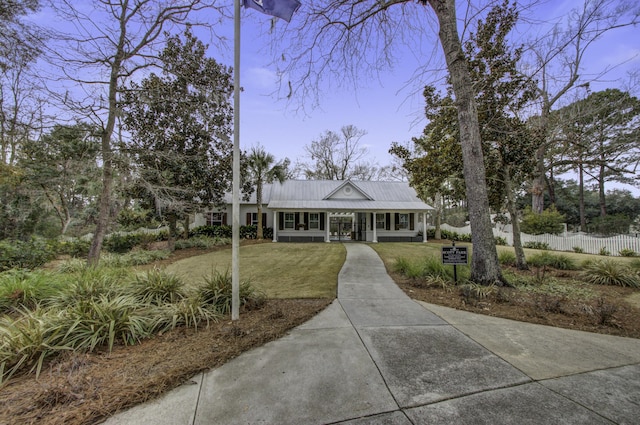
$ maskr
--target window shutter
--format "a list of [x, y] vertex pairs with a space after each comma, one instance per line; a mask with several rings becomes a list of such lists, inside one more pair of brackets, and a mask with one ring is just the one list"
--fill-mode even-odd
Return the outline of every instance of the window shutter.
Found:
[[309, 228], [309, 214], [308, 212], [304, 212], [304, 230], [308, 230]]
[[394, 216], [394, 220], [395, 230], [399, 230], [399, 213], [395, 213]]
[[391, 228], [391, 215], [390, 213], [386, 213], [385, 216], [385, 228], [386, 230], [390, 230]]
[[415, 213], [411, 213], [410, 212], [409, 217], [410, 230], [414, 230], [415, 229], [415, 225], [414, 221]]
[[320, 215], [320, 221], [319, 226], [320, 224], [320, 230], [325, 230], [325, 213], [321, 212]]
[[376, 218], [375, 213], [372, 213], [370, 214], [371, 218], [371, 230], [373, 230], [376, 225]]
[[295, 230], [298, 230], [299, 220], [299, 212], [295, 212], [294, 215], [294, 224]]
[[251, 213], [246, 213], [246, 224], [247, 226], [251, 225]]
[[262, 224], [263, 228], [266, 228], [267, 226], [267, 215], [266, 213], [262, 213]]
[[284, 228], [284, 212], [279, 212], [278, 215], [278, 222], [279, 230], [283, 230]]
[[223, 225], [227, 225], [228, 223], [228, 215], [225, 211], [225, 213], [222, 213], [222, 223]]

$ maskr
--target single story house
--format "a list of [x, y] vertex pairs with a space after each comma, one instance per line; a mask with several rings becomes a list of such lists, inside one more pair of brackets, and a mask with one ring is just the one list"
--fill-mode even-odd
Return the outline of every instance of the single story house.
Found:
[[[417, 197], [415, 190], [406, 182], [351, 181], [336, 181], [288, 180], [283, 183], [266, 184], [263, 188], [263, 227], [273, 227], [273, 241], [297, 242], [312, 241], [353, 240], [374, 242], [393, 241], [426, 241], [426, 219], [428, 211], [434, 209]], [[209, 211], [196, 215], [193, 226], [231, 224], [231, 194], [225, 197], [226, 209]], [[255, 191], [249, 200], [240, 200], [240, 225], [257, 225], [257, 212]]]

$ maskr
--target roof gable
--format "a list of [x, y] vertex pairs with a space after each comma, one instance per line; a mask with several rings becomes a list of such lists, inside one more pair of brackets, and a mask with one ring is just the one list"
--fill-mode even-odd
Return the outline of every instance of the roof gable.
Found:
[[373, 200], [373, 198], [360, 188], [360, 187], [350, 180], [346, 180], [322, 199], [327, 200]]

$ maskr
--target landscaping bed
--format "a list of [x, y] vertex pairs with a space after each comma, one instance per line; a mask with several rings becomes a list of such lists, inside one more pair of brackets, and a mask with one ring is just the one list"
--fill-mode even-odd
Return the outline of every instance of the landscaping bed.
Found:
[[[432, 285], [423, 280], [413, 279], [391, 271], [392, 279], [413, 299], [476, 313], [515, 320], [570, 329], [635, 338], [640, 338], [640, 291], [634, 288], [611, 286], [604, 286], [579, 283], [573, 277], [578, 276], [578, 272], [557, 271], [549, 272], [552, 283], [545, 283], [528, 288], [516, 287], [493, 287], [479, 293], [474, 291], [473, 287], [436, 284]], [[521, 275], [525, 274], [535, 276], [536, 271], [518, 272]]]
[[241, 311], [240, 320], [232, 323], [228, 317], [203, 329], [198, 330], [179, 328], [132, 346], [117, 346], [110, 354], [105, 351], [86, 354], [70, 353], [47, 363], [37, 380], [33, 374], [13, 378], [5, 387], [0, 388], [0, 424], [37, 424], [41, 425], [64, 424], [93, 424], [121, 410], [154, 398], [165, 392], [186, 382], [196, 374], [221, 365], [245, 351], [281, 337], [289, 330], [305, 322], [327, 306], [333, 300], [327, 299], [279, 299], [268, 300], [258, 309]]

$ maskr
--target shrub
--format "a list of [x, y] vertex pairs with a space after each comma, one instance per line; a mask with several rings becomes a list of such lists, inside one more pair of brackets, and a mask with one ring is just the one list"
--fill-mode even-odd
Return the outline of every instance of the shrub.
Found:
[[535, 267], [550, 267], [561, 270], [576, 270], [577, 266], [574, 260], [566, 255], [562, 254], [554, 254], [544, 250], [543, 252], [532, 255], [527, 259], [527, 263]]
[[194, 228], [190, 232], [190, 236], [206, 236], [214, 238], [223, 238], [230, 239], [232, 236], [232, 227], [227, 225], [222, 225], [218, 226], [201, 226]]
[[90, 239], [86, 239], [74, 238], [76, 239], [65, 240], [59, 244], [58, 253], [61, 254], [65, 254], [75, 258], [80, 257], [85, 257], [88, 255], [91, 243]]
[[613, 324], [613, 319], [615, 314], [618, 310], [618, 307], [614, 304], [608, 304], [604, 298], [599, 298], [595, 306], [594, 311], [597, 318], [597, 324], [605, 326], [609, 326]]
[[544, 234], [558, 234], [564, 232], [564, 225], [565, 217], [552, 206], [539, 214], [533, 212], [530, 207], [527, 207], [523, 213], [521, 228], [521, 232], [533, 235]]
[[634, 250], [624, 248], [626, 249], [622, 249], [619, 251], [619, 255], [625, 257], [636, 257], [637, 255], [637, 254]]
[[216, 237], [211, 237], [204, 235], [198, 235], [185, 239], [177, 240], [175, 244], [175, 249], [199, 248], [208, 249], [217, 246], [224, 245], [228, 245], [232, 242], [228, 239]]
[[583, 273], [580, 276], [589, 283], [603, 285], [612, 285], [626, 287], [640, 288], [640, 278], [632, 269], [613, 260], [598, 260], [585, 264]]
[[584, 249], [583, 248], [578, 246], [575, 246], [571, 249], [573, 249], [573, 252], [578, 253], [584, 253]]
[[506, 238], [497, 236], [495, 237], [494, 237], [496, 245], [506, 246], [508, 244]]
[[[471, 242], [471, 238], [472, 238], [471, 234], [459, 234], [454, 231], [450, 231], [442, 229], [441, 232], [441, 239], [446, 240], [466, 242]], [[435, 239], [435, 229], [430, 227], [427, 231], [427, 239]]]
[[20, 268], [33, 269], [42, 265], [56, 257], [57, 242], [53, 240], [47, 240], [35, 237], [26, 242], [17, 240], [4, 240], [0, 241], [0, 272], [14, 268]]
[[604, 256], [609, 256], [611, 254], [609, 250], [605, 247], [602, 247], [599, 252], [599, 255]]
[[135, 246], [140, 244], [142, 239], [140, 234], [120, 234], [114, 233], [105, 238], [104, 243], [104, 248], [108, 251], [114, 253], [125, 253], [131, 251]]
[[148, 264], [152, 262], [165, 259], [169, 257], [171, 253], [167, 250], [154, 250], [150, 251], [144, 250], [136, 250], [121, 256], [121, 260], [125, 267], [130, 266], [135, 266], [139, 265]]
[[532, 241], [531, 242], [527, 242], [523, 244], [524, 249], [525, 248], [534, 249], [545, 250], [549, 250], [550, 248], [551, 247], [547, 244], [549, 243]]

